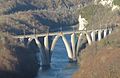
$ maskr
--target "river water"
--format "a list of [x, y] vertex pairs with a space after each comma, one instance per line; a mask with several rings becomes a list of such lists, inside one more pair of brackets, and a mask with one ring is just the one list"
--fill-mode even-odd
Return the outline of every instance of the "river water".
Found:
[[[66, 50], [63, 42], [62, 39], [59, 39], [56, 44], [55, 49], [54, 47], [54, 51], [52, 55], [51, 64], [51, 68], [47, 70], [43, 71], [40, 70], [38, 73], [37, 77], [35, 78], [72, 78], [72, 74], [76, 71], [77, 71], [78, 67], [77, 64], [70, 63], [68, 62], [68, 58]], [[70, 38], [71, 37], [67, 36], [67, 41], [68, 39], [70, 44]]]

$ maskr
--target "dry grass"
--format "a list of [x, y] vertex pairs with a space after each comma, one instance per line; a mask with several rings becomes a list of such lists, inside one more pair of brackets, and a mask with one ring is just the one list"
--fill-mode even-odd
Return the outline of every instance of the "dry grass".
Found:
[[90, 53], [85, 56], [87, 58], [82, 59], [80, 69], [74, 76], [74, 78], [119, 78], [120, 76], [120, 49], [116, 48], [114, 48], [108, 47], [110, 48], [105, 49], [107, 48], [102, 49], [95, 54], [92, 53], [91, 55]]
[[[31, 76], [31, 77], [36, 74], [37, 71], [39, 66], [37, 62], [36, 53], [36, 52], [31, 51], [18, 43], [17, 40], [13, 39], [10, 35], [6, 35], [6, 33], [2, 33], [1, 31], [0, 38], [0, 77], [4, 77], [5, 75], [5, 78], [8, 78], [7, 74], [8, 75], [9, 75], [10, 78], [12, 78], [13, 75], [14, 77], [16, 73], [17, 74], [25, 76]], [[17, 76], [13, 78], [15, 78], [19, 76]], [[3, 73], [5, 74], [2, 74]]]
[[118, 26], [117, 30], [113, 31], [115, 32], [113, 33], [112, 34], [108, 36], [104, 39], [99, 42], [96, 42], [90, 46], [89, 46], [81, 52], [80, 57], [80, 70], [74, 74], [73, 78], [120, 78], [120, 36], [119, 31], [120, 33], [119, 29], [120, 29]]

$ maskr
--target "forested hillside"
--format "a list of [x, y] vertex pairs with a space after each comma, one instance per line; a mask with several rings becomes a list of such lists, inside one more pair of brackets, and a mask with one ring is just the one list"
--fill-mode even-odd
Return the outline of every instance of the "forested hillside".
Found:
[[36, 33], [48, 32], [48, 28], [52, 31], [56, 30], [59, 31], [59, 29], [61, 26], [63, 27], [75, 25], [78, 23], [77, 17], [78, 19], [78, 14], [76, 10], [77, 9], [85, 3], [87, 4], [90, 2], [84, 2], [84, 0], [82, 2], [84, 3], [81, 5], [81, 4], [80, 0], [0, 0], [0, 77], [5, 78], [28, 78], [32, 77], [36, 74], [39, 69], [38, 59], [36, 57], [36, 53], [33, 49], [29, 49], [21, 43], [20, 43], [15, 39], [12, 38], [13, 35], [27, 34], [31, 34], [35, 32], [34, 30], [36, 30]]
[[0, 12], [2, 13], [6, 13], [7, 14], [13, 12], [11, 13], [19, 11], [33, 10], [40, 9], [38, 10], [44, 9], [48, 9], [46, 10], [51, 9], [51, 10], [62, 9], [68, 9], [78, 6], [82, 6], [89, 3], [91, 0], [1, 0], [0, 2], [1, 2], [0, 6], [1, 10]]
[[[28, 78], [32, 77], [38, 70], [39, 66], [38, 61], [36, 57], [36, 53], [33, 51], [24, 46], [23, 44], [18, 42], [17, 40], [12, 38], [12, 36], [16, 35], [25, 34], [31, 34], [36, 32], [34, 31], [35, 29], [37, 34], [38, 33], [48, 32], [48, 28], [50, 32], [51, 31], [60, 31], [60, 28], [63, 27], [63, 29], [68, 28], [71, 26], [75, 25], [78, 26], [78, 18], [79, 14], [88, 21], [87, 29], [94, 29], [102, 27], [110, 26], [114, 26], [119, 24], [120, 23], [119, 18], [120, 20], [120, 12], [118, 11], [112, 12], [110, 8], [106, 8], [100, 5], [93, 5], [94, 0], [0, 0], [0, 77], [4, 78], [15, 78], [10, 76], [8, 77], [8, 73], [11, 74], [16, 74], [18, 78], [18, 77], [23, 78]], [[114, 3], [119, 5], [120, 1], [119, 0], [115, 0]], [[23, 76], [27, 76], [25, 75], [29, 76], [31, 77], [23, 77]], [[22, 72], [22, 76], [21, 75]]]
[[[93, 45], [84, 45], [87, 47], [83, 48], [81, 46], [81, 49], [79, 53], [79, 58], [78, 56], [80, 68], [73, 76], [73, 78], [119, 78], [120, 76], [120, 9], [113, 11], [112, 12], [111, 7], [107, 6], [102, 6], [101, 4], [95, 5], [96, 4], [92, 4], [88, 6], [83, 8], [80, 12], [90, 23], [89, 22], [88, 28], [93, 28], [94, 30], [97, 26], [97, 28], [116, 26], [113, 30], [112, 34], [111, 34], [105, 38], [99, 41], [96, 41], [91, 44]], [[114, 5], [120, 5], [120, 0], [114, 0]], [[95, 0], [99, 2], [101, 0]]]

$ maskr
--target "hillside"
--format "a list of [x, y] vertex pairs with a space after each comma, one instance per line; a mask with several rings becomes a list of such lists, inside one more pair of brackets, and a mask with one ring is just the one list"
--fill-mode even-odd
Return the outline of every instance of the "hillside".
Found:
[[63, 9], [61, 10], [67, 9], [71, 9], [69, 8], [73, 9], [71, 8], [76, 7], [80, 5], [82, 6], [87, 4], [93, 0], [1, 0], [0, 3], [0, 7], [1, 5], [0, 10], [0, 14], [7, 14], [16, 12], [21, 11], [34, 10], [38, 9], [39, 10], [47, 9], [45, 10], [56, 10], [57, 9], [59, 10]]
[[[93, 0], [0, 0], [0, 77], [5, 78], [29, 78], [34, 76], [38, 70], [39, 66], [38, 61], [36, 56], [36, 52], [28, 48], [21, 43], [17, 42], [19, 41], [11, 37], [15, 35], [26, 34], [31, 34], [35, 33], [35, 29], [37, 34], [38, 33], [48, 32], [48, 28], [50, 32], [53, 31], [59, 31], [62, 26], [64, 30], [69, 29], [71, 25], [72, 26], [74, 25], [78, 26], [78, 17], [80, 13], [89, 23], [87, 27], [87, 29], [93, 29], [105, 27], [110, 26], [114, 26], [119, 25], [120, 21], [119, 20], [120, 13], [119, 11], [111, 12], [110, 8], [105, 8], [102, 6], [98, 5], [94, 5], [92, 4]], [[106, 52], [109, 51], [109, 46], [111, 46], [112, 45], [107, 45], [108, 49], [106, 49]], [[116, 48], [111, 50], [119, 51], [118, 46], [116, 50]], [[116, 0], [115, 4], [119, 4], [119, 0]], [[89, 47], [84, 50], [89, 50]], [[117, 57], [112, 57], [116, 60]], [[114, 36], [118, 36], [115, 33]], [[101, 55], [102, 57], [102, 53], [100, 50]], [[111, 44], [115, 44], [110, 42], [109, 42]], [[101, 49], [103, 48], [100, 49], [105, 50], [105, 48]], [[83, 67], [84, 69], [84, 65], [83, 63]], [[117, 33], [119, 36], [118, 32]], [[114, 54], [109, 54], [112, 55]], [[89, 54], [88, 57], [89, 59]], [[82, 64], [81, 67], [82, 69]], [[27, 76], [29, 77], [24, 77]]]
[[115, 30], [117, 31], [115, 32], [99, 42], [96, 42], [94, 43], [90, 46], [86, 47], [86, 49], [82, 50], [79, 58], [80, 60], [80, 70], [76, 72], [73, 76], [73, 78], [119, 78], [120, 76], [120, 33], [119, 35], [120, 29], [120, 27], [118, 28], [119, 30]]
[[[114, 29], [113, 33], [100, 41], [97, 41], [95, 42], [91, 45], [90, 46], [86, 44], [86, 47], [82, 49], [79, 53], [78, 61], [80, 66], [80, 68], [73, 76], [73, 78], [119, 78], [120, 76], [120, 33], [120, 16], [119, 11], [113, 11], [115, 12], [110, 11], [111, 9], [112, 8], [107, 8], [109, 9], [96, 5], [95, 4], [94, 9], [92, 12], [92, 10], [91, 6], [94, 6], [92, 5], [89, 6], [89, 8], [86, 8], [82, 10], [84, 17], [86, 17], [91, 23], [91, 18], [94, 19], [92, 24], [91, 24], [94, 30], [96, 27], [107, 27], [117, 25], [117, 28]], [[119, 3], [120, 1], [116, 0], [117, 3]], [[93, 11], [94, 11], [96, 12], [94, 14]], [[94, 10], [96, 10], [97, 8], [97, 11]], [[97, 13], [97, 18], [96, 16]], [[89, 28], [89, 24], [88, 27]]]
[[70, 7], [75, 7], [79, 4], [79, 0], [0, 0], [0, 77], [5, 78], [33, 78], [33, 76], [35, 76], [39, 69], [39, 67], [38, 60], [36, 55], [36, 51], [30, 49], [25, 46], [17, 40], [12, 38], [13, 35], [27, 34], [31, 34], [35, 33], [35, 29], [37, 34], [38, 33], [47, 32], [49, 27], [50, 31], [60, 31], [59, 29], [62, 25], [63, 27], [67, 26], [71, 26], [74, 25], [78, 23], [77, 18], [79, 16], [72, 12], [74, 10], [73, 8], [70, 12]]
[[22, 43], [17, 42], [17, 40], [13, 39], [12, 36], [6, 33], [4, 33], [0, 32], [1, 33], [0, 36], [0, 77], [5, 78], [17, 78], [34, 77], [34, 76], [36, 73], [38, 69], [39, 65], [37, 64], [37, 60], [36, 55], [34, 51], [32, 51], [21, 44]]

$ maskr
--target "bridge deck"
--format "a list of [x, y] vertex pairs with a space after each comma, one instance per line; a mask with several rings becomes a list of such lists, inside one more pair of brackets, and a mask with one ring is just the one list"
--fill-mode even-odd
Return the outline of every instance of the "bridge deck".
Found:
[[[41, 34], [17, 35], [17, 36], [14, 36], [14, 38], [30, 38], [30, 37], [33, 37], [34, 38], [34, 37], [43, 37], [47, 35], [49, 35], [49, 36], [54, 36], [59, 34], [61, 34], [61, 33], [65, 35], [67, 35], [67, 34], [72, 34], [72, 33], [85, 33], [85, 32], [92, 32], [93, 30], [88, 30], [86, 31], [86, 30], [77, 30], [77, 31], [51, 32], [51, 33], [41, 33]], [[94, 31], [98, 31], [98, 30], [94, 30]], [[101, 29], [101, 30], [104, 30], [104, 29]], [[99, 29], [100, 30], [100, 29]]]

